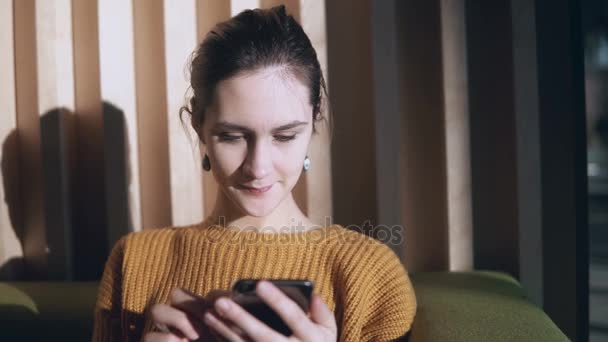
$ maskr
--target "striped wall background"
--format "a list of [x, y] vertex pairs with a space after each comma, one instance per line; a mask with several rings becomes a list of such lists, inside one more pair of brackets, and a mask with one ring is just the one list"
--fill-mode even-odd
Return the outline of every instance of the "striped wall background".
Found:
[[[326, 73], [325, 9], [323, 1], [305, 0], [277, 1], [259, 0], [132, 0], [0, 0], [0, 134], [2, 170], [0, 213], [0, 261], [2, 278], [95, 279], [99, 274], [108, 250], [119, 237], [130, 231], [198, 222], [213, 208], [217, 188], [210, 173], [203, 173], [200, 163], [202, 149], [191, 129], [180, 122], [178, 110], [185, 103], [188, 84], [187, 62], [197, 44], [214, 24], [248, 8], [267, 8], [282, 3], [300, 21], [310, 37]], [[311, 158], [315, 166], [303, 175], [294, 192], [300, 205], [314, 220], [321, 222], [332, 213], [331, 184], [331, 164], [327, 134], [320, 134], [313, 139]]]
[[[321, 129], [311, 145], [312, 170], [303, 174], [293, 193], [298, 203], [313, 221], [369, 229], [386, 227], [400, 229], [391, 246], [410, 270], [463, 270], [472, 269], [474, 247], [468, 81], [464, 1], [452, 1], [286, 0], [0, 0], [0, 178], [0, 279], [98, 279], [109, 249], [119, 237], [132, 231], [199, 222], [213, 208], [217, 187], [211, 174], [201, 170], [203, 148], [187, 125], [182, 125], [177, 111], [186, 101], [188, 84], [187, 63], [195, 47], [214, 24], [248, 8], [268, 8], [282, 3], [300, 21], [316, 49], [328, 83], [335, 131], [331, 142], [327, 130]], [[492, 234], [485, 245], [499, 263], [505, 258], [508, 271], [517, 270], [516, 246], [506, 246]], [[518, 236], [509, 207], [498, 203], [486, 215], [508, 217], [496, 231], [510, 238]], [[369, 233], [374, 236], [387, 233], [381, 229]]]

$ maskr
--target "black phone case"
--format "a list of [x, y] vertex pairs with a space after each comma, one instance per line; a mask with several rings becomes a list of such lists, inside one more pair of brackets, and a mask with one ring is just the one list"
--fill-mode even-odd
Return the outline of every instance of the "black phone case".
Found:
[[[292, 331], [275, 311], [260, 299], [255, 293], [255, 289], [258, 279], [241, 279], [234, 284], [233, 291], [239, 294], [235, 299], [243, 308], [266, 324], [270, 327], [286, 336], [292, 335]], [[311, 298], [314, 287], [314, 283], [309, 280], [286, 280], [266, 279], [282, 290], [285, 294], [300, 306], [304, 312], [308, 312]]]

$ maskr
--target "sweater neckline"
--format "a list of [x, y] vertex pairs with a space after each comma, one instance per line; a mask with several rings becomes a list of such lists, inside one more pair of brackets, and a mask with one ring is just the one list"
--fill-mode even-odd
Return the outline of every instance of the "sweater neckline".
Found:
[[214, 241], [246, 241], [249, 243], [266, 242], [294, 243], [314, 241], [322, 241], [338, 232], [341, 226], [337, 224], [332, 224], [328, 226], [322, 226], [304, 231], [296, 229], [287, 229], [284, 231], [274, 232], [276, 231], [259, 231], [255, 229], [246, 229], [240, 230], [223, 226], [214, 222], [211, 217], [207, 217], [200, 225], [207, 233], [209, 237], [213, 237]]

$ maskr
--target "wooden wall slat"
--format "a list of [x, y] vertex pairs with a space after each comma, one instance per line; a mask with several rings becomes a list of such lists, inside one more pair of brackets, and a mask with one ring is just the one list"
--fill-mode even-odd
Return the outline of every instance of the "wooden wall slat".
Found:
[[17, 131], [19, 150], [20, 190], [21, 197], [22, 223], [24, 254], [27, 277], [33, 279], [46, 277], [47, 262], [46, 239], [43, 194], [42, 169], [42, 161], [40, 141], [40, 120], [38, 104], [37, 75], [36, 26], [36, 9], [36, 2], [32, 0], [14, 2], [14, 48], [15, 63]]
[[[197, 30], [197, 42], [200, 44], [210, 29], [219, 22], [229, 19], [231, 16], [232, 1], [224, 1], [204, 0], [196, 2], [196, 10], [197, 16], [196, 20]], [[203, 216], [209, 215], [213, 209], [215, 205], [218, 190], [218, 185], [211, 172], [203, 172], [202, 178], [203, 190]], [[205, 147], [201, 144], [201, 159], [205, 152]]]
[[108, 152], [106, 156], [107, 170], [108, 229], [135, 231], [142, 229], [141, 187], [140, 179], [139, 144], [136, 103], [133, 19], [132, 3], [128, 1], [114, 0], [99, 0], [99, 42], [101, 97], [103, 102], [104, 122], [104, 148]]
[[238, 14], [242, 11], [246, 9], [251, 9], [260, 8], [261, 6], [261, 0], [230, 0], [230, 6], [231, 4], [230, 12], [230, 16], [234, 16]]
[[22, 257], [23, 253], [21, 237], [21, 203], [19, 187], [20, 180], [19, 173], [16, 112], [15, 93], [15, 63], [13, 35], [14, 31], [13, 10], [13, 0], [0, 0], [0, 49], [3, 53], [0, 59], [0, 142], [1, 146], [0, 155], [0, 173], [2, 180], [0, 184], [0, 240], [0, 279], [14, 279], [20, 277], [23, 270]]
[[[270, 8], [281, 5], [285, 5], [288, 14], [291, 14], [296, 20], [302, 24], [300, 13], [300, 9], [307, 0], [259, 0], [259, 8]], [[324, 7], [323, 2], [315, 2], [321, 6], [319, 7]]]
[[200, 0], [196, 0], [196, 13], [197, 43], [201, 43], [204, 37], [217, 22], [225, 20], [230, 17], [231, 9], [231, 1]]
[[[311, 161], [311, 168], [308, 172], [304, 172], [299, 183], [306, 184], [306, 191], [301, 194], [299, 203], [305, 203], [302, 208], [312, 221], [318, 224], [327, 225], [338, 222], [333, 221], [333, 212], [331, 162], [331, 141], [328, 120], [317, 126], [318, 134], [313, 136], [309, 150], [309, 157]], [[327, 44], [325, 14], [325, 5], [324, 1], [306, 0], [299, 0], [299, 7], [295, 7], [297, 1], [286, 1], [287, 10], [299, 21], [316, 51], [321, 68], [327, 83]], [[326, 117], [330, 114], [329, 107], [325, 106], [322, 115]], [[295, 198], [298, 199], [298, 191]]]
[[402, 130], [400, 167], [402, 172], [401, 192], [403, 197], [402, 210], [406, 244], [405, 255], [406, 265], [410, 271], [427, 270], [444, 271], [449, 269], [448, 228], [446, 166], [445, 125], [443, 89], [442, 48], [440, 1], [397, 1], [397, 12], [400, 16], [398, 27], [399, 35], [399, 58], [401, 62], [399, 66], [402, 113]]
[[[35, 10], [36, 28], [38, 93], [38, 112], [40, 116], [40, 128], [42, 156], [43, 187], [42, 192], [44, 197], [46, 241], [48, 248], [48, 278], [53, 279], [72, 279], [72, 244], [71, 195], [70, 190], [71, 176], [68, 171], [73, 154], [69, 153], [70, 142], [73, 130], [74, 90], [73, 47], [71, 0], [41, 1], [37, 0]], [[84, 241], [77, 246], [86, 246]]]
[[38, 78], [38, 91], [39, 95], [38, 106], [40, 114], [53, 109], [61, 107], [74, 111], [74, 89], [73, 58], [71, 0], [37, 1], [36, 3], [36, 31]]
[[470, 120], [470, 146], [472, 185], [471, 183], [474, 242], [474, 264], [476, 269], [491, 269], [505, 271], [517, 277], [519, 260], [518, 253], [517, 184], [516, 133], [514, 107], [513, 61], [512, 32], [510, 18], [510, 1], [504, 0], [491, 2], [466, 3], [466, 18], [468, 81]]
[[399, 163], [400, 155], [401, 125], [401, 107], [399, 100], [401, 95], [399, 85], [399, 75], [394, 68], [399, 64], [398, 55], [398, 46], [396, 4], [392, 1], [376, 1], [371, 3], [372, 32], [374, 116], [375, 120], [375, 157], [377, 196], [378, 223], [382, 228], [385, 235], [383, 239], [395, 252], [403, 260], [407, 244], [404, 238], [405, 231], [403, 225], [401, 212], [402, 194], [400, 190], [401, 172]]
[[327, 25], [328, 67], [330, 75], [328, 81], [332, 114], [335, 119], [335, 133], [331, 148], [331, 155], [333, 206], [333, 222], [367, 231], [377, 224], [377, 200], [375, 159], [375, 128], [373, 113], [373, 81], [371, 44], [370, 1], [327, 1], [326, 5]]
[[[124, 234], [128, 231], [127, 219], [118, 224], [116, 220], [110, 221], [109, 217], [117, 217], [108, 211], [106, 168], [106, 153], [115, 157], [117, 151], [105, 151], [104, 146], [104, 120], [101, 94], [98, 5], [97, 0], [89, 1], [72, 0], [72, 9], [74, 57], [75, 110], [73, 144], [71, 151], [74, 155], [75, 165], [72, 170], [73, 234], [75, 273], [76, 279], [98, 279], [101, 275], [106, 257], [112, 245]], [[126, 204], [126, 201], [117, 201], [115, 205]]]
[[172, 219], [169, 162], [167, 115], [167, 96], [164, 31], [163, 0], [133, 0], [133, 7], [135, 72], [137, 109], [138, 142], [140, 166], [139, 170], [141, 183], [142, 227], [147, 228], [170, 226]]
[[443, 81], [445, 110], [445, 135], [447, 174], [447, 196], [449, 251], [449, 270], [473, 270], [473, 243], [470, 154], [469, 137], [469, 124], [467, 74], [465, 18], [465, 1], [441, 0], [441, 9]]
[[165, 44], [167, 85], [167, 116], [169, 132], [169, 145], [171, 186], [172, 222], [176, 225], [185, 225], [200, 221], [204, 218], [203, 214], [202, 171], [198, 137], [191, 126], [186, 112], [181, 122], [179, 115], [179, 108], [186, 104], [186, 91], [189, 86], [188, 61], [197, 44], [196, 19], [196, 4], [194, 0], [164, 0]]

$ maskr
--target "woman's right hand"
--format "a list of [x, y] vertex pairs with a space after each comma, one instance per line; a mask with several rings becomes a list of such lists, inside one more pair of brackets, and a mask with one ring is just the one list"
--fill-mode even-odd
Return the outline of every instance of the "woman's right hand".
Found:
[[206, 298], [201, 297], [194, 294], [183, 289], [176, 288], [171, 291], [168, 304], [156, 304], [151, 307], [150, 313], [155, 329], [144, 336], [144, 342], [194, 341], [199, 339], [207, 341], [217, 341], [222, 340], [204, 324], [202, 319], [205, 312], [209, 310], [214, 311], [213, 307], [215, 299], [224, 296], [231, 296], [230, 291], [219, 290], [215, 290], [209, 293]]

